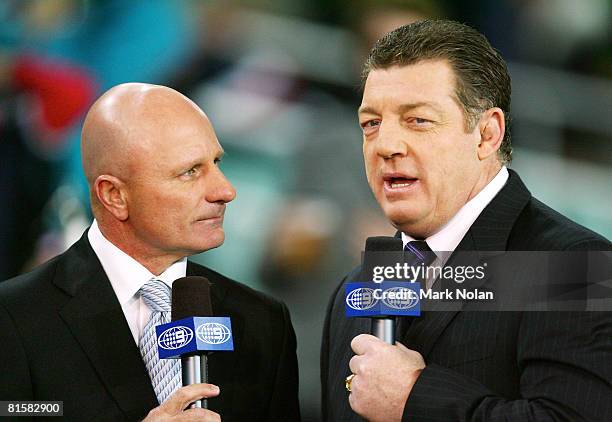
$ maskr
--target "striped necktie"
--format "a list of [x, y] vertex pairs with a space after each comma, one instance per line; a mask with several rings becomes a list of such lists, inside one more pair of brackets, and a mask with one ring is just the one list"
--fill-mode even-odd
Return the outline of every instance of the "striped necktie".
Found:
[[181, 386], [181, 364], [179, 359], [158, 359], [157, 342], [155, 327], [170, 321], [171, 301], [171, 289], [162, 281], [155, 279], [151, 279], [140, 288], [139, 292], [146, 304], [151, 310], [150, 318], [145, 327], [139, 342], [139, 348], [150, 377], [156, 395], [160, 404], [164, 402], [172, 393]]
[[[404, 262], [413, 267], [423, 265], [425, 270], [437, 257], [425, 241], [409, 241], [404, 247]], [[397, 321], [396, 332], [396, 337], [398, 340], [403, 342], [406, 335], [415, 317], [399, 317], [395, 320]], [[416, 279], [415, 281], [420, 282], [421, 288], [422, 289], [430, 288], [432, 286], [427, 286], [427, 279], [423, 276]], [[433, 283], [434, 280], [430, 281]]]
[[[404, 257], [405, 262], [412, 266], [416, 266], [423, 265], [425, 268], [433, 262], [436, 258], [436, 254], [431, 249], [425, 241], [409, 241], [404, 247], [405, 252]], [[430, 288], [431, 286], [427, 286], [424, 284], [428, 281], [423, 277], [415, 281], [421, 282], [421, 288]], [[432, 284], [435, 280], [431, 280]]]

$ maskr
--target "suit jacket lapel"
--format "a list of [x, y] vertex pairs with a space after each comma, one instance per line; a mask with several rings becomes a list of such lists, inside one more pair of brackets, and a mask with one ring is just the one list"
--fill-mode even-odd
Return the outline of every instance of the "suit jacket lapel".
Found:
[[68, 264], [59, 269], [54, 283], [72, 297], [59, 312], [61, 316], [85, 352], [103, 384], [122, 410], [128, 415], [141, 418], [144, 412], [156, 407], [158, 403], [147, 372], [119, 303], [101, 265], [90, 246], [85, 233], [82, 238], [66, 253], [71, 256], [65, 260]]
[[[510, 233], [517, 218], [531, 197], [530, 193], [514, 171], [509, 170], [510, 176], [507, 183], [498, 194], [480, 214], [447, 262], [445, 266], [475, 266], [480, 265], [484, 258], [497, 252], [505, 251]], [[445, 302], [437, 300], [433, 302], [431, 308], [426, 311], [411, 324], [403, 340], [405, 345], [420, 352], [426, 359], [440, 336], [457, 314], [467, 304], [463, 302]], [[488, 281], [486, 276], [481, 280], [474, 280], [465, 288], [476, 288]], [[438, 290], [448, 286], [436, 286]]]
[[509, 179], [504, 187], [481, 213], [457, 248], [457, 250], [469, 250], [468, 247], [474, 247], [470, 250], [487, 251], [506, 251], [510, 234], [519, 215], [531, 198], [531, 194], [515, 171], [509, 169]]

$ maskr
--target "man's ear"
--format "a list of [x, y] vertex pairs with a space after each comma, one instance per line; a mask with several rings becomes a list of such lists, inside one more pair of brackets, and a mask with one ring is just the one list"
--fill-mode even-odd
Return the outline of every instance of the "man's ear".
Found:
[[482, 161], [497, 153], [497, 152], [501, 145], [505, 132], [505, 122], [504, 113], [498, 106], [485, 111], [482, 116], [478, 124], [480, 133], [480, 142], [478, 146], [478, 158]]
[[103, 207], [117, 219], [121, 221], [127, 220], [129, 214], [127, 200], [127, 193], [125, 183], [115, 176], [107, 175], [99, 175], [95, 181], [95, 192], [98, 200]]

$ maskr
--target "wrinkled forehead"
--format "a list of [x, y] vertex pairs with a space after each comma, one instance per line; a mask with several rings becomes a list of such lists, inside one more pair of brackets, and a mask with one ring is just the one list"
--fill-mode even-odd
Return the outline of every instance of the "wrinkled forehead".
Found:
[[150, 124], [144, 124], [147, 120], [142, 120], [137, 130], [128, 131], [130, 137], [131, 151], [129, 158], [132, 168], [155, 170], [155, 168], [164, 169], [170, 169], [194, 161], [203, 162], [221, 157], [223, 151], [210, 122], [201, 112], [194, 112], [158, 114], [155, 120], [148, 120]]
[[383, 103], [391, 102], [399, 104], [410, 103], [410, 104], [435, 102], [441, 103], [455, 100], [455, 77], [453, 69], [448, 62], [440, 60], [429, 60], [407, 65], [396, 65], [385, 68], [373, 69], [368, 75], [364, 87], [360, 110], [378, 108]]

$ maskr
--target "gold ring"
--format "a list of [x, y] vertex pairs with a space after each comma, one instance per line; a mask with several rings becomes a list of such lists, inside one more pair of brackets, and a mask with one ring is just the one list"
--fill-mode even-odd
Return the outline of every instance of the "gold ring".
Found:
[[346, 377], [345, 382], [345, 387], [348, 392], [351, 392], [351, 385], [352, 381], [355, 376], [355, 374], [350, 374], [350, 375]]

